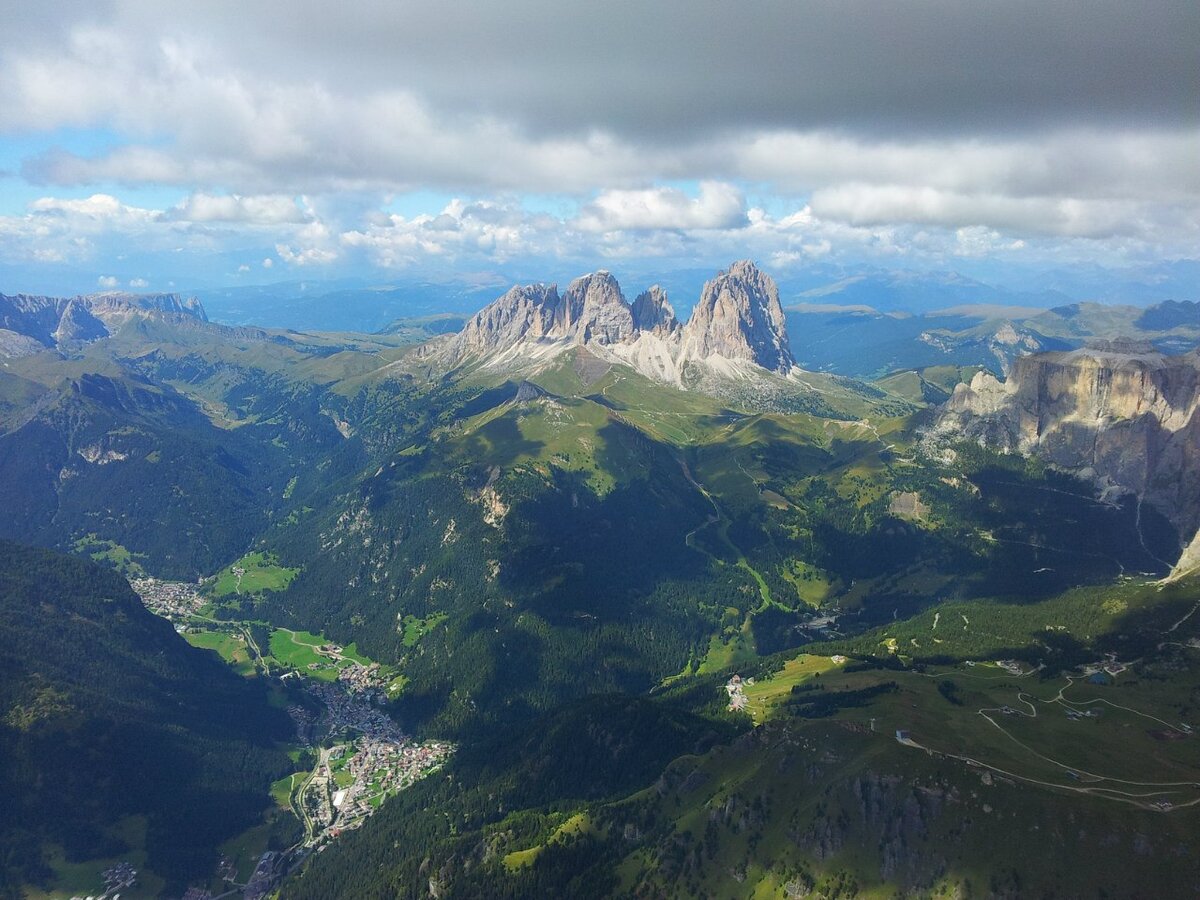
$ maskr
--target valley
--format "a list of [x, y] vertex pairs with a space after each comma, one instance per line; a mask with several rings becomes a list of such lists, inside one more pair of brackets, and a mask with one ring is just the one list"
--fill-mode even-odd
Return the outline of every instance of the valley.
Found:
[[[1090, 861], [1073, 886], [1048, 867], [1023, 867], [1019, 877], [1065, 895], [1136, 887], [1140, 864], [1175, 860], [1162, 883], [1179, 890], [1199, 876], [1183, 846], [1200, 796], [1194, 736], [1198, 586], [1183, 549], [1194, 541], [1194, 357], [1121, 344], [1014, 357], [1002, 382], [967, 356], [870, 381], [799, 368], [774, 280], [745, 260], [711, 278], [690, 321], [678, 323], [661, 288], [627, 301], [610, 273], [511, 289], [452, 333], [312, 334], [213, 325], [195, 304], [115, 298], [86, 306], [103, 326], [6, 359], [0, 386], [0, 532], [72, 553], [134, 589], [178, 655], [221, 670], [225, 690], [253, 692], [242, 711], [272, 723], [233, 799], [206, 775], [211, 827], [185, 864], [162, 861], [181, 824], [156, 821], [142, 837], [126, 810], [98, 811], [89, 843], [33, 839], [50, 860], [90, 861], [88, 891], [121, 862], [138, 871], [132, 897], [190, 888], [199, 897], [548, 896], [1022, 896], [1014, 860], [1044, 849]], [[54, 692], [13, 700], [5, 722], [56, 721]], [[64, 861], [13, 876], [46, 895], [70, 896]], [[213, 772], [250, 751], [212, 749]], [[49, 629], [47, 613], [32, 605], [24, 620]]]

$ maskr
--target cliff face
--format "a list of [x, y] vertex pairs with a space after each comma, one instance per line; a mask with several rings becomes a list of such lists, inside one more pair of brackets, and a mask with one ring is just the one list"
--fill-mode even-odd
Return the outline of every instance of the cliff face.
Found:
[[774, 281], [748, 261], [737, 262], [706, 285], [692, 317], [684, 327], [678, 321], [664, 291], [656, 285], [637, 297], [632, 305], [627, 303], [615, 278], [605, 270], [574, 279], [561, 297], [553, 285], [515, 287], [470, 319], [446, 350], [451, 361], [457, 364], [471, 357], [505, 354], [524, 345], [540, 354], [573, 346], [587, 346], [595, 352], [627, 363], [658, 380], [679, 382], [685, 364], [710, 365], [713, 361], [745, 363], [784, 375], [795, 365], [790, 351], [783, 314]]
[[20, 294], [13, 296], [0, 295], [0, 351], [0, 355], [21, 355], [56, 346], [61, 343], [90, 341], [108, 336], [113, 330], [131, 319], [155, 316], [171, 316], [184, 321], [208, 322], [201, 302], [195, 298], [183, 298], [176, 294], [159, 294], [141, 295], [115, 292], [73, 297], [68, 299]]
[[504, 349], [526, 340], [537, 340], [551, 336], [556, 312], [561, 301], [555, 285], [530, 285], [523, 287], [515, 286], [500, 298], [487, 306], [468, 321], [455, 340], [458, 352], [463, 355], [475, 352], [489, 353]]
[[1185, 544], [1190, 542], [1200, 524], [1200, 352], [1167, 357], [1146, 343], [1121, 341], [1099, 343], [1080, 350], [1039, 354], [1017, 359], [1007, 380], [1002, 383], [986, 372], [977, 374], [969, 385], [959, 385], [942, 409], [929, 435], [936, 439], [962, 437], [1004, 450], [1037, 456], [1061, 468], [1095, 478], [1100, 484], [1135, 494], [1158, 509], [1176, 525]]
[[661, 338], [671, 339], [682, 327], [676, 317], [675, 312], [668, 300], [666, 292], [656, 284], [636, 298], [632, 306], [632, 312], [635, 325], [640, 332], [653, 334]]
[[730, 269], [706, 284], [694, 312], [683, 330], [683, 351], [686, 356], [702, 359], [717, 355], [726, 359], [751, 361], [769, 370], [785, 373], [795, 365], [788, 343], [785, 321], [775, 282], [747, 260], [732, 264]]

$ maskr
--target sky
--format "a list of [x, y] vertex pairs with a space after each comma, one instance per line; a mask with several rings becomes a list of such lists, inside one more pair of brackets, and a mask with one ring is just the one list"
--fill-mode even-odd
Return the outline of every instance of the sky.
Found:
[[1003, 2], [717, 2], [406, 2], [95, 0], [38, 4], [0, 0], [0, 292], [175, 288], [357, 277], [393, 282], [419, 278], [481, 278], [498, 272], [533, 281], [543, 271], [713, 267], [747, 256], [780, 275], [820, 265], [992, 273], [1133, 267], [1200, 256], [1200, 5], [1193, 0]]

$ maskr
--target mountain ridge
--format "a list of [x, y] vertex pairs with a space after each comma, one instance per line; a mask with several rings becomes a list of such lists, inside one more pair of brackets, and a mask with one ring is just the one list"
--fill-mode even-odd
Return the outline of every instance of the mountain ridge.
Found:
[[110, 291], [64, 298], [25, 294], [8, 295], [0, 294], [0, 356], [23, 356], [66, 343], [93, 341], [108, 336], [123, 325], [134, 319], [162, 316], [208, 323], [206, 311], [198, 298], [172, 293], [138, 294]]
[[460, 332], [439, 350], [452, 367], [480, 359], [496, 367], [512, 360], [554, 356], [571, 346], [583, 346], [614, 361], [623, 362], [655, 380], [682, 385], [688, 365], [729, 375], [753, 374], [754, 370], [786, 376], [796, 367], [789, 345], [785, 319], [774, 280], [750, 261], [742, 259], [707, 283], [688, 321], [680, 325], [665, 291], [655, 284], [629, 304], [615, 278], [604, 269], [574, 279], [561, 295], [556, 284], [517, 285], [469, 319]]

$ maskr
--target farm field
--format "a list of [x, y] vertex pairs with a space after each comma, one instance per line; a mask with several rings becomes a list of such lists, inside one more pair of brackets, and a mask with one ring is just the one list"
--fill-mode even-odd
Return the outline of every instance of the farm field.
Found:
[[283, 591], [299, 572], [299, 568], [291, 568], [280, 566], [272, 555], [256, 551], [246, 555], [217, 574], [211, 588], [212, 595], [221, 599], [232, 595], [251, 596], [258, 595], [265, 591]]

